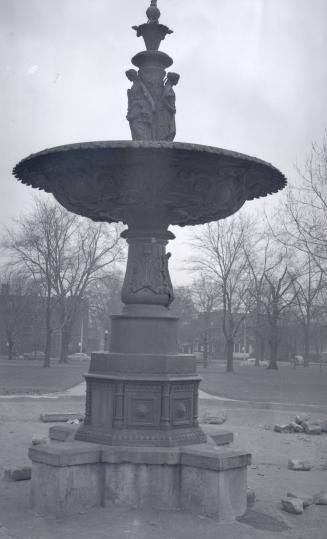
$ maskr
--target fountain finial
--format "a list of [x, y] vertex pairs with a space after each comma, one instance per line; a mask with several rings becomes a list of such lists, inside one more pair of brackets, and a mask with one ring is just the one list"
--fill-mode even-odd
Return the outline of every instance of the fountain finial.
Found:
[[148, 50], [158, 50], [161, 42], [167, 34], [174, 33], [168, 27], [159, 23], [159, 19], [161, 14], [157, 6], [157, 0], [151, 0], [151, 3], [146, 12], [148, 19], [147, 23], [132, 27], [137, 33], [137, 37], [142, 36], [145, 42], [146, 48]]
[[160, 11], [157, 6], [157, 0], [151, 0], [151, 4], [149, 8], [147, 9], [146, 14], [148, 18], [148, 23], [153, 24], [157, 24], [159, 20], [161, 14]]

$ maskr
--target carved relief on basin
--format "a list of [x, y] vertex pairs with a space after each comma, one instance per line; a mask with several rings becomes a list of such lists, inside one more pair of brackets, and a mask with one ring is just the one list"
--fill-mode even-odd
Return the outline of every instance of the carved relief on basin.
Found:
[[110, 141], [67, 145], [40, 152], [21, 161], [14, 169], [15, 176], [24, 183], [54, 194], [57, 200], [69, 210], [97, 221], [121, 221], [126, 223], [138, 213], [146, 220], [159, 219], [167, 225], [195, 225], [227, 217], [237, 211], [246, 201], [276, 192], [286, 185], [285, 177], [273, 166], [258, 159], [218, 148], [183, 143], [120, 141]]

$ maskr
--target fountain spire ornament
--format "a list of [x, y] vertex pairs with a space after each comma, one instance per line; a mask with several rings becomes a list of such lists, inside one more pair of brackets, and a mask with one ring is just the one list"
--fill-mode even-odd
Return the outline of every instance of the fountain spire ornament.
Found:
[[146, 14], [148, 18], [148, 23], [158, 23], [161, 13], [157, 6], [157, 0], [151, 0], [151, 3], [149, 8], [147, 9]]
[[127, 78], [132, 82], [132, 86], [128, 91], [128, 111], [127, 115], [133, 140], [152, 140], [173, 141], [176, 134], [175, 116], [176, 112], [176, 98], [174, 88], [180, 78], [178, 74], [170, 72], [166, 73], [166, 68], [172, 65], [173, 61], [169, 56], [159, 50], [161, 41], [172, 32], [167, 26], [159, 24], [160, 12], [155, 1], [152, 1], [147, 11], [148, 22], [138, 26], [133, 26], [137, 33], [138, 37], [142, 36], [147, 49], [133, 57], [132, 62], [139, 70], [129, 69], [126, 73]]

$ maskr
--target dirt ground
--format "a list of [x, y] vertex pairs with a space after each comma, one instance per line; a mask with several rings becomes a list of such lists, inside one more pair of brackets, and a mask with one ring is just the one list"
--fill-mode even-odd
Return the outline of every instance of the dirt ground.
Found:
[[[47, 434], [50, 425], [40, 422], [39, 417], [41, 413], [69, 412], [83, 412], [84, 399], [79, 397], [62, 397], [42, 399], [24, 398], [0, 399], [0, 539], [11, 537], [19, 539], [55, 539], [59, 538], [100, 539], [104, 538], [153, 539], [192, 539], [200, 536], [204, 539], [257, 539], [285, 538], [300, 539], [327, 539], [327, 506], [311, 506], [301, 515], [292, 515], [281, 511], [280, 500], [289, 491], [313, 494], [321, 490], [327, 490], [327, 435], [311, 436], [300, 434], [277, 434], [270, 429], [276, 423], [285, 423], [294, 418], [296, 411], [265, 410], [244, 408], [229, 408], [225, 401], [200, 399], [200, 418], [207, 414], [227, 415], [227, 420], [222, 428], [235, 432], [233, 448], [247, 450], [252, 453], [252, 463], [248, 471], [248, 486], [255, 491], [257, 500], [254, 507], [241, 519], [242, 524], [220, 525], [209, 520], [179, 513], [168, 516], [164, 513], [142, 513], [131, 511], [117, 510], [110, 516], [107, 509], [101, 509], [60, 522], [34, 516], [29, 506], [29, 481], [14, 483], [3, 480], [4, 469], [29, 465], [27, 451], [34, 434]], [[308, 472], [295, 472], [287, 469], [288, 458], [309, 460], [314, 467]], [[327, 406], [325, 412], [311, 414], [314, 419], [327, 418]], [[220, 427], [212, 425], [205, 427], [215, 433]]]

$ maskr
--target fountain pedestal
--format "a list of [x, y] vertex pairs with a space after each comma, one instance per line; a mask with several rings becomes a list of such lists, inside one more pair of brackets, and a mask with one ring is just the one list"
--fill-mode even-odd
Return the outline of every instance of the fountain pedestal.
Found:
[[86, 378], [87, 387], [85, 420], [81, 428], [54, 428], [50, 434], [51, 441], [47, 446], [30, 449], [29, 455], [33, 463], [32, 482], [32, 502], [38, 514], [59, 517], [87, 510], [95, 506], [112, 504], [133, 507], [173, 510], [182, 509], [220, 520], [232, 520], [246, 511], [246, 470], [250, 460], [250, 454], [226, 450], [230, 438], [224, 433], [214, 441], [203, 432], [198, 423], [198, 389], [200, 378], [196, 372], [196, 364], [194, 355], [179, 355], [177, 345], [178, 319], [172, 316], [167, 307], [174, 297], [169, 276], [164, 235], [154, 232], [146, 234], [134, 233], [129, 244], [129, 256], [122, 296], [125, 303], [123, 314], [112, 317], [112, 333], [109, 353], [92, 353], [90, 368]]
[[205, 442], [206, 438], [198, 424], [198, 389], [200, 378], [197, 374], [194, 355], [178, 355], [178, 319], [170, 315], [168, 307], [173, 299], [173, 291], [168, 269], [168, 257], [165, 251], [167, 240], [174, 235], [163, 230], [154, 230], [149, 224], [146, 231], [134, 227], [122, 235], [128, 238], [129, 248], [126, 275], [121, 297], [126, 305], [121, 315], [112, 316], [110, 354], [98, 353], [92, 354], [90, 369], [86, 377], [87, 388], [85, 421], [75, 437], [79, 440], [114, 445], [159, 446], [176, 446]]

